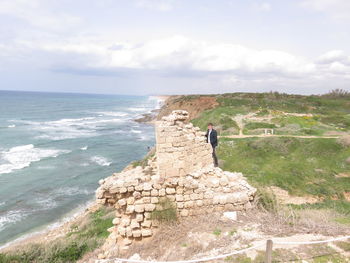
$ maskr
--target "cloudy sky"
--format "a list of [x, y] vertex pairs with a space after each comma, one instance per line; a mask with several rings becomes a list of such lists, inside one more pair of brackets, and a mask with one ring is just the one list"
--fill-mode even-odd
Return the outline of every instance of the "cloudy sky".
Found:
[[22, 90], [130, 94], [166, 94], [271, 91], [305, 94], [320, 94], [336, 88], [350, 90], [350, 0], [157, 0], [0, 0], [0, 90]]

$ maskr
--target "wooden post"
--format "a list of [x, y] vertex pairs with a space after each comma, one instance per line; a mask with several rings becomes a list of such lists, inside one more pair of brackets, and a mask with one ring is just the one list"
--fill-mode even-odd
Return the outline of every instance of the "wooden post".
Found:
[[266, 247], [265, 259], [265, 263], [272, 263], [272, 250], [273, 244], [272, 240], [267, 240]]

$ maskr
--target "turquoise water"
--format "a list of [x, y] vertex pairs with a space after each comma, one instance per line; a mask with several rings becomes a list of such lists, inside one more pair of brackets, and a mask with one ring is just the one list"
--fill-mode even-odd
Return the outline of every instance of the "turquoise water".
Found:
[[148, 97], [49, 93], [19, 92], [0, 91], [0, 245], [46, 225], [54, 223], [71, 211], [85, 204], [94, 198], [94, 192], [98, 186], [98, 180], [110, 176], [114, 171], [119, 171], [133, 160], [141, 159], [147, 151], [148, 147], [154, 145], [154, 133], [152, 125], [140, 124], [133, 121], [136, 117], [157, 107], [159, 103], [156, 99]]

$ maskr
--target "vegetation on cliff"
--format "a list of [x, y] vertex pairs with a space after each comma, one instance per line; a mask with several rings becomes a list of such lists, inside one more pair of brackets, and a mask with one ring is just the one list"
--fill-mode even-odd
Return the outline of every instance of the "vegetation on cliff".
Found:
[[113, 226], [112, 221], [114, 213], [104, 207], [94, 212], [90, 212], [88, 216], [75, 224], [71, 225], [70, 232], [63, 237], [55, 239], [51, 242], [39, 243], [32, 243], [28, 245], [19, 247], [20, 248], [4, 253], [0, 253], [0, 263], [45, 263], [49, 262], [54, 263], [60, 263], [75, 262], [81, 258], [87, 253], [94, 250], [103, 244], [109, 233], [107, 229]]

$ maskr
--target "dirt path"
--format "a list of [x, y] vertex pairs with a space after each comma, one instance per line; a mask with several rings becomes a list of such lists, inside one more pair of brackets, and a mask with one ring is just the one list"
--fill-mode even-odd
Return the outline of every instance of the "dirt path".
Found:
[[266, 134], [258, 135], [247, 135], [239, 134], [241, 135], [236, 135], [218, 136], [221, 138], [251, 138], [255, 137], [259, 138], [272, 137], [286, 137], [303, 138], [312, 138], [329, 139], [334, 138], [336, 139], [341, 137], [339, 136], [313, 136], [295, 135], [264, 135]]

